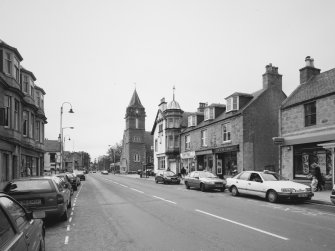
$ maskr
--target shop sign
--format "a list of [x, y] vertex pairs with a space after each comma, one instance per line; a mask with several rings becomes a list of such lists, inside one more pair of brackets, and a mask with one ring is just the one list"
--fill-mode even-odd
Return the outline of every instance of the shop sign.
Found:
[[191, 152], [186, 152], [180, 153], [180, 158], [183, 159], [194, 158], [195, 156], [195, 152], [193, 151], [189, 151]]
[[214, 149], [214, 153], [232, 152], [240, 151], [239, 150], [239, 145], [231, 145], [233, 146], [228, 146]]

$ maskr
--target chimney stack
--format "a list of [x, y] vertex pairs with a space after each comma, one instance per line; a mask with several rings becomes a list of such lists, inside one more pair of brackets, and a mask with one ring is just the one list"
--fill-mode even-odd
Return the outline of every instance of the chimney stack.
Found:
[[306, 64], [304, 68], [300, 69], [300, 84], [304, 84], [305, 83], [311, 78], [319, 74], [321, 70], [314, 67], [314, 59], [309, 56], [308, 55], [305, 59]]
[[270, 64], [265, 67], [266, 68], [266, 72], [263, 75], [263, 89], [271, 88], [274, 87], [282, 89], [282, 74], [281, 76], [278, 72], [278, 67], [272, 66], [271, 62]]
[[196, 110], [199, 112], [204, 112], [205, 107], [209, 104], [207, 103], [200, 102], [199, 105], [198, 109]]

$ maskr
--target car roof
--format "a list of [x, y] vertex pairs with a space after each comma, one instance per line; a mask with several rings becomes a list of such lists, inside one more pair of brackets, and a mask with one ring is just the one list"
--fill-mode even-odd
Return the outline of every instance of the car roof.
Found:
[[36, 177], [27, 177], [15, 179], [11, 180], [11, 182], [17, 181], [21, 181], [34, 180], [43, 180], [45, 179], [50, 180], [54, 179], [55, 176], [38, 176]]

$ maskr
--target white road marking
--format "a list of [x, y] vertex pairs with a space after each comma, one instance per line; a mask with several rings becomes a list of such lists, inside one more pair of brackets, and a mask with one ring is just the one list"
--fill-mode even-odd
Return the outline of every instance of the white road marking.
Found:
[[134, 188], [130, 188], [135, 191], [143, 194], [144, 192], [136, 189]]
[[72, 217], [70, 217], [69, 220], [70, 223], [72, 221]]
[[70, 231], [70, 225], [67, 225], [67, 231]]
[[65, 239], [64, 245], [65, 243], [65, 245], [68, 244], [69, 240], [69, 236], [66, 236]]
[[161, 200], [167, 202], [174, 204], [178, 204], [177, 203], [169, 200], [167, 200], [163, 198], [157, 196], [153, 196], [153, 197]]
[[196, 209], [195, 211], [196, 211], [203, 214], [211, 216], [215, 218], [229, 222], [246, 228], [251, 229], [255, 231], [257, 231], [265, 234], [268, 235], [284, 240], [289, 240], [288, 238], [278, 235], [262, 230], [258, 228], [252, 227], [245, 224], [240, 223], [235, 221], [224, 218], [207, 212]]
[[73, 205], [73, 208], [76, 204], [75, 202]]
[[128, 186], [121, 184], [119, 184], [120, 186], [128, 188]]
[[70, 215], [71, 215], [72, 217], [73, 213], [72, 211]]

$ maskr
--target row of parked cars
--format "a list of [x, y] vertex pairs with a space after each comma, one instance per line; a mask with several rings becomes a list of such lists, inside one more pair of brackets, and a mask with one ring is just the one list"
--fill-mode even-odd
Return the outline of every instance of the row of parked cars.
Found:
[[[266, 171], [244, 171], [232, 177], [225, 179], [221, 179], [210, 172], [206, 171], [195, 171], [188, 174], [184, 179], [184, 183], [187, 189], [190, 189], [191, 187], [199, 189], [204, 192], [208, 190], [213, 190], [217, 189], [221, 191], [228, 189], [234, 197], [241, 194], [258, 196], [267, 200], [272, 203], [274, 203], [282, 199], [291, 199], [304, 201], [305, 200], [310, 200], [314, 195], [310, 188], [312, 187], [303, 184], [291, 181], [277, 174], [276, 172]], [[156, 183], [171, 183], [180, 184], [181, 178], [172, 171], [163, 170], [156, 173], [155, 179]], [[335, 189], [333, 189], [333, 199], [335, 203]]]
[[65, 221], [68, 219], [68, 211], [72, 206], [71, 198], [74, 190], [77, 190], [81, 180], [85, 180], [85, 175], [80, 172], [79, 174], [73, 173], [64, 173], [51, 176], [33, 177], [29, 177], [13, 180], [8, 183], [0, 194], [0, 250], [45, 250], [45, 231], [44, 220], [51, 217]]

